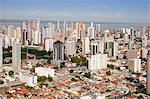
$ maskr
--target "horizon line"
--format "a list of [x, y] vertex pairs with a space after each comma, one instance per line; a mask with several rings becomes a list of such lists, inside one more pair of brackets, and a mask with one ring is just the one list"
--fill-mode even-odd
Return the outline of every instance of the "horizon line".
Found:
[[[76, 22], [80, 22], [91, 23], [89, 22], [98, 23], [111, 23], [122, 24], [120, 23], [125, 24], [150, 24], [150, 22], [116, 22], [118, 21], [114, 22], [100, 21], [96, 21], [88, 20], [90, 21], [84, 20], [60, 20], [58, 18], [58, 20], [54, 19], [48, 19], [50, 20], [46, 19], [40, 19], [41, 22], [46, 22], [50, 21], [57, 22], [59, 20], [59, 23], [60, 22], [66, 21], [67, 22], [73, 22], [71, 21]], [[0, 19], [0, 22], [10, 21], [14, 22], [12, 21], [32, 21], [33, 19], [33, 21], [38, 19], [40, 18], [33, 18], [31, 19]]]

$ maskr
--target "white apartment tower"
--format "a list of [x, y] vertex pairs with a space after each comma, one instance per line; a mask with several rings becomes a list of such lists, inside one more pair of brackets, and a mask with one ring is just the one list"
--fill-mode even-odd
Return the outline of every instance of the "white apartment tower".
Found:
[[66, 51], [65, 49], [66, 52], [67, 57], [69, 55], [74, 55], [76, 52], [76, 43], [74, 39], [69, 39], [69, 37], [67, 41], [66, 39], [65, 46]]
[[90, 42], [89, 37], [84, 37], [82, 40], [82, 52], [86, 54], [90, 53]]
[[12, 62], [13, 70], [16, 72], [14, 73], [18, 73], [18, 75], [21, 71], [21, 41], [20, 43], [19, 39], [15, 39], [13, 43], [12, 50]]

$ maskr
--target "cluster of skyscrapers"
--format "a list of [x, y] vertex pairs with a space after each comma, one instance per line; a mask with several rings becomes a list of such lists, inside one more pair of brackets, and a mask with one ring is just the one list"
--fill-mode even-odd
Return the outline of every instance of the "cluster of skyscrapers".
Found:
[[[119, 32], [114, 33], [110, 30], [101, 31], [101, 27], [100, 24], [96, 24], [92, 23], [91, 22], [89, 26], [81, 22], [68, 22], [64, 21], [64, 22], [57, 21], [56, 23], [52, 22], [49, 22], [46, 27], [45, 25], [43, 28], [39, 19], [38, 20], [32, 21], [27, 21], [22, 23], [22, 27], [16, 27], [12, 25], [7, 26], [9, 27], [1, 26], [0, 35], [0, 67], [2, 67], [3, 63], [3, 47], [7, 48], [12, 45], [12, 64], [13, 70], [17, 73], [21, 72], [21, 47], [37, 46], [41, 46], [44, 50], [49, 51], [53, 51], [53, 63], [57, 63], [65, 61], [65, 56], [69, 57], [70, 56], [75, 56], [79, 52], [88, 59], [88, 69], [91, 70], [103, 69], [107, 68], [107, 60], [115, 60], [121, 57], [122, 57], [118, 50], [119, 48], [122, 49], [119, 45], [120, 44], [124, 45], [127, 44], [127, 49], [129, 50], [127, 53], [127, 57], [131, 59], [128, 60], [129, 68], [135, 72], [140, 72], [141, 70], [141, 60], [137, 57], [133, 57], [135, 56], [139, 53], [136, 49], [137, 47], [134, 41], [138, 38], [142, 38], [142, 47], [139, 51], [140, 55], [140, 57], [145, 58], [147, 58], [147, 54], [149, 49], [150, 43], [150, 26], [142, 26], [140, 30], [138, 31], [134, 30], [134, 28], [132, 27], [125, 28], [121, 28]], [[150, 94], [150, 76], [150, 72], [149, 68], [150, 64], [150, 59], [148, 55], [147, 78], [147, 93]], [[119, 41], [121, 42], [116, 41], [117, 38], [121, 38], [121, 37], [122, 35], [122, 39]], [[135, 50], [132, 52], [133, 48]], [[132, 54], [130, 57], [130, 53]]]

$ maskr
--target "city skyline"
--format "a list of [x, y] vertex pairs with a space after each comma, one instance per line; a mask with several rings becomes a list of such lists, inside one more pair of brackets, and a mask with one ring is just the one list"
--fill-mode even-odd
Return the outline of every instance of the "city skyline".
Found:
[[1, 7], [0, 7], [2, 14], [1, 16], [0, 14], [0, 19], [6, 19], [13, 20], [18, 19], [22, 20], [27, 19], [33, 19], [38, 18], [44, 20], [64, 20], [71, 21], [69, 20], [78, 21], [87, 21], [106, 22], [124, 22], [143, 23], [149, 23], [150, 21], [149, 19], [148, 21], [149, 13], [150, 9], [149, 11], [150, 4], [148, 0], [128, 0], [124, 1], [120, 0], [35, 0], [20, 0], [2, 0], [0, 3]]

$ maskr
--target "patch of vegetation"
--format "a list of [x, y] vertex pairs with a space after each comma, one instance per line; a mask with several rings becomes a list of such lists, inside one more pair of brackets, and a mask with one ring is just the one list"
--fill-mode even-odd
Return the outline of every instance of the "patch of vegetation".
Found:
[[79, 56], [74, 56], [71, 58], [71, 62], [76, 63], [77, 63], [78, 67], [79, 65], [82, 66], [87, 66], [88, 62], [89, 61], [85, 58], [87, 57], [81, 56], [77, 57]]
[[31, 90], [32, 90], [33, 87], [29, 86], [26, 86], [26, 89]]
[[35, 68], [31, 68], [30, 70], [31, 72], [35, 72]]
[[84, 73], [84, 75], [82, 76], [89, 78], [91, 78], [91, 73], [89, 71], [88, 73]]
[[8, 74], [11, 78], [14, 74], [14, 71], [9, 71]]
[[114, 69], [114, 66], [112, 65], [107, 65], [108, 68], [113, 69]]
[[49, 76], [48, 76], [47, 80], [51, 82], [53, 81], [53, 78]]
[[107, 75], [111, 75], [111, 74], [110, 70], [106, 72]]
[[45, 76], [38, 76], [38, 77], [37, 81], [42, 83], [46, 81], [47, 77]]

